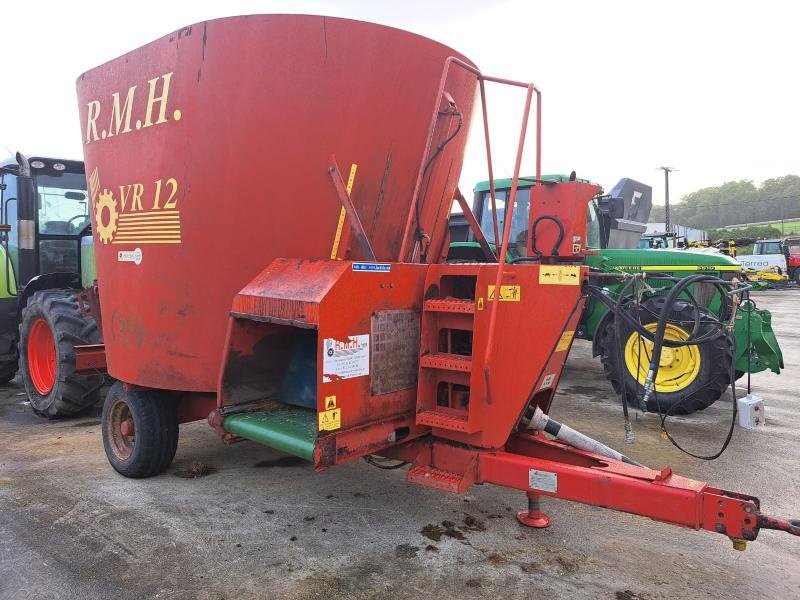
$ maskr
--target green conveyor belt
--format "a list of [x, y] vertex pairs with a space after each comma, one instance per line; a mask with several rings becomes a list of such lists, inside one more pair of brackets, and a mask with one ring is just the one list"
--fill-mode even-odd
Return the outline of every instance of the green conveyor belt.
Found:
[[316, 411], [304, 408], [287, 406], [275, 411], [261, 411], [236, 414], [226, 417], [223, 423], [225, 431], [284, 452], [312, 461], [317, 433], [317, 418]]

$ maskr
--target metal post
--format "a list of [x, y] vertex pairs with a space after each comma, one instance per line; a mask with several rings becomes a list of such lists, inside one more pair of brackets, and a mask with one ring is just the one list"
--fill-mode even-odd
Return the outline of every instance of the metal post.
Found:
[[669, 193], [669, 173], [673, 171], [674, 169], [670, 167], [666, 166], [659, 167], [664, 171], [665, 177], [665, 232], [670, 234], [671, 230], [670, 214]]

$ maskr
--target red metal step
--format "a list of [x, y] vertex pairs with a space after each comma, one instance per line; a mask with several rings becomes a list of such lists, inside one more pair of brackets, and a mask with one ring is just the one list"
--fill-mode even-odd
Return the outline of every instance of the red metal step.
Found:
[[446, 298], [444, 299], [432, 299], [424, 301], [424, 310], [427, 312], [446, 312], [450, 313], [475, 314], [475, 302], [471, 300], [452, 298]]
[[463, 493], [470, 485], [463, 475], [440, 470], [429, 466], [414, 466], [407, 471], [407, 481], [411, 483], [415, 483], [443, 491], [454, 493]]
[[466, 412], [462, 415], [455, 415], [450, 412], [439, 411], [435, 410], [424, 410], [417, 413], [416, 422], [419, 425], [424, 425], [437, 428], [468, 433], [473, 433], [478, 430], [474, 425], [470, 424]]
[[433, 353], [420, 356], [420, 367], [461, 372], [470, 373], [472, 369], [472, 357], [468, 356], [448, 353]]

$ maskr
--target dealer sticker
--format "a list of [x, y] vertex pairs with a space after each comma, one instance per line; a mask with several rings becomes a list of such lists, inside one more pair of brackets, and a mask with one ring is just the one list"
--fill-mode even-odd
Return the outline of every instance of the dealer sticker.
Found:
[[119, 251], [117, 260], [120, 262], [132, 262], [136, 265], [141, 264], [143, 256], [141, 248], [137, 248], [132, 251]]
[[340, 340], [333, 338], [325, 338], [323, 345], [323, 383], [369, 375], [369, 350], [370, 334], [348, 336], [346, 340]]

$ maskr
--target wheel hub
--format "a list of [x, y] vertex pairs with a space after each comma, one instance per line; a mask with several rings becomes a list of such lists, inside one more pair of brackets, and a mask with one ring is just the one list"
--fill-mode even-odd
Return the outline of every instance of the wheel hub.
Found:
[[[694, 382], [700, 372], [701, 360], [700, 348], [696, 345], [670, 347], [663, 346], [659, 362], [659, 369], [655, 382], [655, 391], [662, 393], [677, 392], [686, 388]], [[654, 344], [634, 332], [627, 340], [624, 350], [624, 361], [629, 373], [642, 385], [644, 385], [652, 357]], [[689, 334], [679, 326], [668, 322], [665, 331], [664, 339], [670, 341], [683, 341], [689, 339]], [[651, 333], [656, 333], [657, 323], [650, 323], [643, 326]]]
[[117, 399], [108, 412], [108, 422], [107, 427], [109, 435], [109, 440], [111, 449], [118, 458], [124, 460], [130, 457], [133, 451], [135, 444], [135, 428], [132, 414], [128, 405], [123, 399]]

